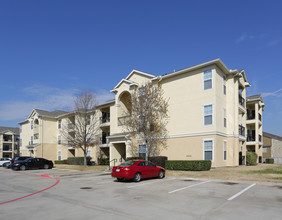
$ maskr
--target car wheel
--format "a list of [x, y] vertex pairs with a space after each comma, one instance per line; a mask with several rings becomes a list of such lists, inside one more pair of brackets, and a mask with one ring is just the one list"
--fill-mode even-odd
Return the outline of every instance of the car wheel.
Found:
[[134, 182], [139, 182], [141, 179], [141, 174], [140, 173], [136, 173], [134, 177]]
[[162, 170], [160, 170], [158, 176], [158, 178], [162, 179], [163, 177], [164, 179], [164, 171]]
[[26, 169], [25, 165], [21, 165], [20, 168], [20, 170], [25, 171], [23, 170], [27, 170]]
[[49, 169], [49, 165], [47, 164], [45, 164], [44, 167], [44, 169]]

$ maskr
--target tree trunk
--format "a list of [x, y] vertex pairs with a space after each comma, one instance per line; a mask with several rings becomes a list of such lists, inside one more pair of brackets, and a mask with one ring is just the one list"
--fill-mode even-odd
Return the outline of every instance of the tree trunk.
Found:
[[88, 153], [84, 152], [84, 167], [87, 167], [87, 154]]

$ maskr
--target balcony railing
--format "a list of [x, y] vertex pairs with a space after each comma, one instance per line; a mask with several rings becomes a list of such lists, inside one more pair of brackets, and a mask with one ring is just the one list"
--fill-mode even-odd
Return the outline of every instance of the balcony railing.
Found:
[[3, 136], [3, 141], [8, 142], [12, 142], [12, 137], [10, 136]]
[[118, 117], [118, 126], [120, 126], [125, 125], [130, 118], [130, 116], [124, 116], [122, 117]]
[[259, 112], [258, 115], [259, 121], [262, 121], [262, 116]]
[[243, 107], [245, 108], [245, 99], [241, 96], [243, 95], [239, 94], [239, 104]]
[[245, 136], [245, 127], [241, 125], [239, 125], [239, 135], [241, 136]]
[[3, 149], [3, 151], [12, 151], [12, 147], [10, 146], [5, 146], [4, 144]]
[[255, 140], [255, 136], [251, 135], [248, 135], [247, 137], [247, 141], [250, 142], [256, 141]]
[[255, 111], [247, 110], [247, 120], [251, 120], [255, 119]]
[[100, 117], [100, 121], [101, 123], [105, 123], [110, 122], [110, 117]]
[[262, 137], [263, 136], [259, 135], [259, 142], [262, 142]]

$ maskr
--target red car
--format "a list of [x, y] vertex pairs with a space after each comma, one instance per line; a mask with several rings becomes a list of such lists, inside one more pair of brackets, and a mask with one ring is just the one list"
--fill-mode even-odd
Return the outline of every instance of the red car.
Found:
[[118, 166], [113, 167], [111, 176], [114, 177], [119, 181], [126, 179], [132, 179], [136, 182], [138, 182], [142, 179], [149, 178], [157, 177], [160, 178], [164, 178], [165, 176], [165, 169], [159, 166], [157, 166], [151, 162], [143, 160], [131, 160], [133, 161], [128, 161], [123, 163]]

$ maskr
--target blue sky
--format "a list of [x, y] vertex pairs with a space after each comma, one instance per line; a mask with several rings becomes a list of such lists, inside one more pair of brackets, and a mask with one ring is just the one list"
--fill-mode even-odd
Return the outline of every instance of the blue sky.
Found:
[[113, 95], [109, 92], [121, 79], [125, 77], [134, 69], [157, 75], [163, 74], [219, 58], [231, 69], [245, 69], [248, 79], [252, 86], [247, 91], [247, 95], [262, 94], [266, 106], [263, 115], [263, 127], [265, 131], [282, 136], [282, 30], [281, 1], [245, 1], [215, 1], [146, 0], [138, 1], [132, 0], [92, 1], [82, 0], [47, 0], [0, 0], [0, 125], [16, 127], [18, 122], [24, 120], [29, 114], [33, 108], [48, 110], [60, 109], [67, 110], [71, 109], [72, 97], [81, 89], [90, 89], [97, 93], [101, 102], [112, 99]]

